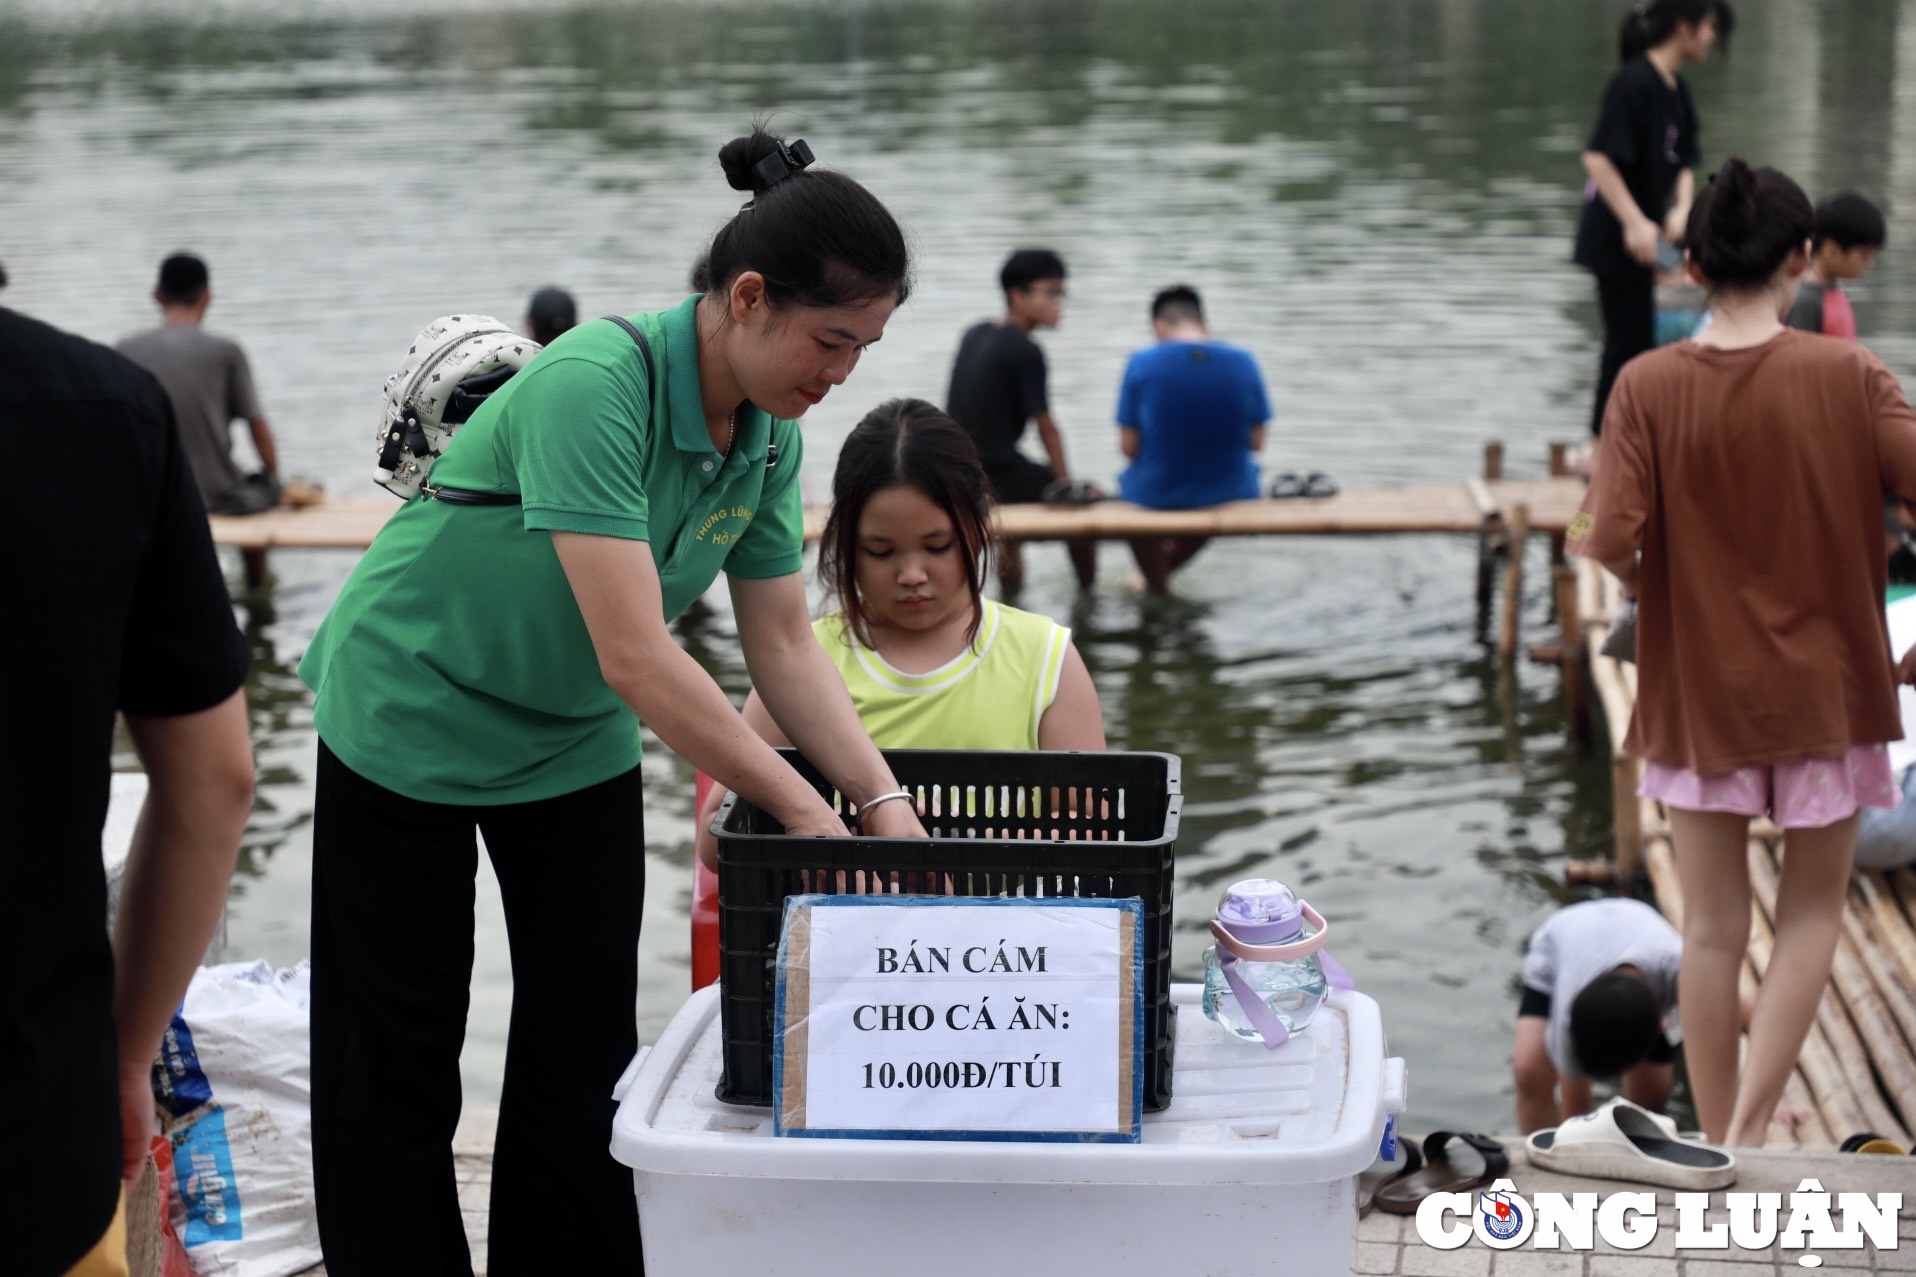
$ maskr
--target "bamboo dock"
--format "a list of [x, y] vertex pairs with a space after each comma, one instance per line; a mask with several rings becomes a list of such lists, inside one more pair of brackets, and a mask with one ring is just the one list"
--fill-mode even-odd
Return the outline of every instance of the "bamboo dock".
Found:
[[[1908, 1146], [1916, 1121], [1916, 930], [1916, 871], [1906, 868], [1887, 873], [1862, 871], [1854, 875], [1830, 984], [1783, 1097], [1786, 1106], [1811, 1116], [1794, 1130], [1773, 1123], [1767, 1143], [1772, 1147], [1833, 1148], [1853, 1133], [1872, 1132]], [[1567, 627], [1580, 629], [1581, 650], [1610, 731], [1616, 821], [1616, 878], [1628, 885], [1647, 879], [1660, 909], [1680, 928], [1684, 905], [1665, 812], [1657, 802], [1636, 797], [1640, 763], [1620, 750], [1635, 702], [1636, 668], [1601, 655], [1600, 647], [1619, 602], [1615, 581], [1593, 563], [1578, 559]], [[1764, 820], [1753, 824], [1748, 851], [1753, 899], [1751, 939], [1741, 978], [1745, 992], [1755, 993], [1766, 970], [1772, 943], [1781, 850], [1781, 832]], [[1572, 663], [1566, 660], [1567, 692]]]
[[[1355, 489], [1327, 497], [1247, 500], [1194, 510], [1161, 511], [1112, 500], [1077, 506], [1017, 504], [993, 508], [995, 535], [1009, 542], [1075, 539], [1125, 540], [1138, 537], [1206, 536], [1457, 534], [1478, 537], [1477, 601], [1482, 613], [1490, 608], [1498, 560], [1503, 562], [1504, 606], [1498, 629], [1498, 653], [1507, 664], [1516, 658], [1525, 544], [1531, 531], [1551, 536], [1557, 562], [1559, 602], [1565, 601], [1561, 552], [1563, 536], [1582, 499], [1584, 484], [1571, 476], [1566, 445], [1550, 445], [1548, 478], [1510, 481], [1503, 476], [1504, 445], [1494, 440], [1485, 445], [1483, 474], [1456, 483]], [[252, 516], [209, 516], [214, 543], [244, 550], [366, 549], [401, 503], [388, 496], [336, 498], [298, 507], [286, 505]], [[810, 544], [821, 536], [827, 511], [814, 507], [806, 510], [804, 536]], [[1563, 658], [1567, 673], [1575, 670], [1575, 653]]]
[[[1478, 533], [1487, 520], [1506, 521], [1519, 506], [1527, 509], [1531, 529], [1560, 534], [1577, 507], [1583, 489], [1574, 480], [1558, 479], [1487, 483], [1474, 479], [1455, 484], [1350, 490], [1328, 498], [1259, 499], [1188, 511], [1152, 511], [1117, 500], [1078, 506], [1010, 505], [998, 508], [995, 520], [997, 535], [1010, 542], [1073, 538], [1124, 539], [1140, 536], [1242, 536], [1338, 534]], [[388, 496], [331, 498], [309, 508], [281, 508], [251, 516], [211, 516], [210, 523], [216, 544], [249, 549], [365, 549], [400, 503]], [[815, 507], [807, 510], [805, 532], [808, 543], [820, 536], [826, 511]]]

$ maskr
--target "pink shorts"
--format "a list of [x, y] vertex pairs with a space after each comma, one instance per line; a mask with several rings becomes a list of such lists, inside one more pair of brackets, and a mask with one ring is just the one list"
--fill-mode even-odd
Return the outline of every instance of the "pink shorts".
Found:
[[1726, 773], [1702, 775], [1690, 770], [1645, 763], [1638, 793], [1680, 810], [1731, 813], [1752, 817], [1769, 815], [1779, 828], [1822, 828], [1845, 819], [1864, 806], [1892, 809], [1901, 801], [1884, 744], [1856, 746], [1843, 757], [1747, 767]]

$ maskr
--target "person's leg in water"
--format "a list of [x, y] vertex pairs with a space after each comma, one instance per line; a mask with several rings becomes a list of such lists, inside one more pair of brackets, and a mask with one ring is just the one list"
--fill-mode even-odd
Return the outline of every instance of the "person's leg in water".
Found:
[[1170, 596], [1170, 576], [1189, 562], [1209, 542], [1207, 537], [1153, 537], [1131, 538], [1130, 543], [1147, 592], [1156, 596]]
[[1087, 590], [1094, 588], [1096, 577], [1097, 538], [1085, 537], [1068, 539], [1066, 546], [1080, 589]]
[[[1815, 829], [1787, 829], [1774, 918], [1774, 947], [1759, 990], [1750, 1027], [1749, 1054], [1725, 1140], [1731, 1145], [1760, 1146], [1829, 981], [1833, 955], [1840, 936], [1858, 820], [1854, 814], [1835, 824]], [[1682, 993], [1687, 1041], [1690, 1004], [1686, 988]]]
[[1209, 538], [1201, 536], [1183, 536], [1169, 538], [1169, 567], [1172, 572], [1176, 572], [1188, 564], [1208, 543]]
[[1024, 573], [1020, 543], [1006, 540], [999, 543], [996, 556], [1001, 595], [1007, 601], [1014, 600], [1021, 592], [1024, 579]]
[[265, 585], [268, 579], [269, 568], [268, 561], [268, 550], [264, 548], [246, 548], [241, 550], [242, 562], [246, 587], [249, 592], [257, 591]]
[[1736, 813], [1691, 811], [1668, 807], [1683, 905], [1683, 952], [1678, 982], [1687, 1068], [1698, 1122], [1711, 1143], [1722, 1143], [1729, 1133], [1736, 1108], [1740, 1018], [1737, 984], [1749, 941], [1751, 900], [1747, 854], [1749, 817]]
[[1591, 435], [1599, 436], [1610, 392], [1622, 367], [1632, 358], [1655, 347], [1655, 278], [1652, 271], [1632, 263], [1596, 275], [1604, 338], [1591, 421]]
[[1170, 538], [1156, 536], [1131, 538], [1130, 543], [1146, 592], [1154, 596], [1164, 597], [1170, 595]]

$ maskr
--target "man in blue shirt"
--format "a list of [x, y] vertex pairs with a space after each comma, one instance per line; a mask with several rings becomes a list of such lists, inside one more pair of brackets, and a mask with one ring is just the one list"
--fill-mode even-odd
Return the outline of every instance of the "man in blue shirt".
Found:
[[[1256, 457], [1263, 444], [1270, 413], [1264, 382], [1251, 354], [1211, 339], [1197, 292], [1179, 284], [1156, 295], [1151, 306], [1152, 324], [1158, 344], [1132, 356], [1125, 372], [1117, 412], [1122, 452], [1133, 462], [1119, 478], [1122, 498], [1149, 509], [1191, 509], [1259, 496], [1260, 472]], [[1146, 587], [1152, 594], [1168, 595], [1170, 575], [1198, 553], [1208, 537], [1142, 537], [1131, 541]]]

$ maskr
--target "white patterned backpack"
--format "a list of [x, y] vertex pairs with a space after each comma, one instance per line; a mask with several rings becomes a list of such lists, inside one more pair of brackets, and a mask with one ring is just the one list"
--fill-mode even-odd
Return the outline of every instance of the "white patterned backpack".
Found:
[[542, 349], [539, 343], [518, 334], [491, 316], [457, 313], [434, 320], [414, 340], [399, 370], [386, 380], [380, 425], [375, 440], [375, 481], [401, 497], [410, 498], [424, 486], [433, 463], [459, 427], [465, 423], [490, 394], [504, 384]]

